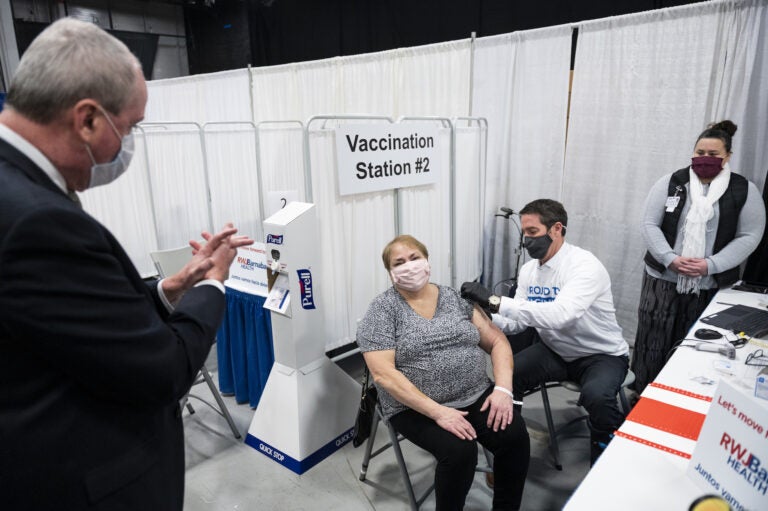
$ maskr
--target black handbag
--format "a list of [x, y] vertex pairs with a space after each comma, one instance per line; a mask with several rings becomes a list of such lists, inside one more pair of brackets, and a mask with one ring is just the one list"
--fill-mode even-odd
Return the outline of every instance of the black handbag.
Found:
[[353, 433], [352, 443], [354, 447], [358, 447], [364, 443], [370, 435], [375, 413], [375, 408], [377, 401], [377, 389], [369, 383], [370, 374], [366, 366], [364, 381], [362, 388], [360, 404], [354, 426]]

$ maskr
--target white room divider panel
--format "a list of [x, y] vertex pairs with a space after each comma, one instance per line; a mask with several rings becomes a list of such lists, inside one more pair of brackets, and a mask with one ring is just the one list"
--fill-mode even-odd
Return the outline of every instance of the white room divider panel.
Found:
[[257, 163], [256, 134], [255, 126], [250, 123], [208, 123], [203, 126], [205, 145], [205, 155], [208, 172], [213, 224], [215, 230], [219, 230], [226, 222], [233, 222], [241, 234], [247, 235], [259, 240], [263, 239], [259, 175]]
[[[451, 256], [458, 253], [456, 282], [476, 276], [480, 269], [478, 254], [480, 210], [476, 205], [480, 192], [480, 168], [484, 161], [481, 149], [485, 142], [484, 130], [476, 127], [462, 129], [464, 169], [458, 183], [469, 194], [456, 200], [468, 199], [457, 209], [463, 216], [455, 223], [461, 251], [451, 250], [452, 211], [450, 198], [452, 133], [450, 119], [441, 120], [418, 118], [400, 120], [409, 123], [439, 122], [442, 127], [438, 130], [444, 163], [440, 181], [434, 185], [400, 189], [394, 192], [380, 192], [343, 196], [339, 196], [336, 172], [334, 128], [341, 123], [361, 123], [384, 122], [388, 120], [352, 116], [336, 118], [328, 116], [308, 120], [309, 146], [314, 200], [317, 205], [324, 243], [321, 248], [324, 269], [328, 263], [335, 268], [345, 268], [344, 272], [334, 273], [333, 287], [319, 294], [329, 303], [327, 320], [330, 325], [328, 350], [351, 342], [354, 338], [357, 320], [362, 317], [372, 297], [391, 285], [380, 257], [382, 247], [399, 232], [413, 234], [429, 247], [432, 267], [432, 281], [451, 285]], [[329, 196], [332, 200], [317, 200]]]
[[[306, 119], [314, 115], [383, 114], [465, 116], [468, 105], [469, 44], [465, 41], [351, 57], [253, 70], [254, 117], [259, 120]], [[391, 192], [347, 197], [338, 196], [331, 123], [311, 127], [309, 136], [313, 189], [310, 195], [316, 204], [324, 234], [321, 249], [323, 266], [336, 268], [334, 295], [327, 298], [332, 302], [328, 348], [353, 341], [357, 318], [362, 316], [370, 300], [390, 284], [380, 263], [380, 250], [395, 234], [393, 225], [394, 205]], [[447, 238], [439, 244], [428, 247], [433, 253], [451, 255]], [[423, 211], [429, 213], [430, 204], [423, 199], [413, 211], [416, 220], [424, 218]], [[448, 274], [449, 268], [438, 262], [437, 269]]]
[[486, 163], [486, 151], [488, 136], [487, 122], [483, 119], [477, 120], [464, 119], [455, 121], [454, 135], [455, 139], [455, 191], [454, 212], [455, 244], [457, 248], [455, 270], [456, 285], [460, 286], [463, 282], [477, 279], [481, 276], [483, 268], [483, 253], [477, 249], [483, 246], [483, 232], [485, 205]]
[[451, 233], [460, 227], [453, 224], [451, 203], [452, 128], [449, 118], [468, 115], [469, 104], [470, 52], [469, 39], [397, 51], [393, 68], [394, 76], [394, 114], [405, 122], [422, 122], [418, 118], [431, 117], [442, 118], [442, 121], [426, 121], [440, 124], [440, 140], [443, 151], [441, 182], [431, 186], [399, 190], [400, 224], [402, 233], [412, 234], [423, 240], [430, 251], [433, 281], [441, 284], [454, 285], [451, 277], [457, 278], [456, 268], [451, 265], [459, 257], [470, 258], [476, 254], [477, 247], [462, 244], [453, 246]]
[[[206, 129], [204, 146], [198, 126], [212, 122], [245, 122], [256, 118], [257, 132], [259, 172], [263, 200], [274, 190], [297, 190], [300, 198], [307, 196], [317, 203], [324, 235], [321, 249], [323, 265], [333, 271], [333, 287], [326, 288], [329, 314], [328, 348], [353, 340], [357, 318], [361, 317], [371, 298], [390, 284], [380, 262], [381, 247], [395, 235], [393, 191], [342, 198], [338, 196], [332, 135], [324, 126], [312, 131], [308, 139], [312, 154], [312, 189], [307, 191], [304, 179], [303, 147], [296, 127], [283, 121], [308, 118], [321, 112], [344, 113], [349, 109], [428, 115], [465, 116], [468, 107], [469, 43], [465, 41], [354, 57], [252, 70], [245, 70], [150, 83], [150, 102], [147, 108], [148, 156], [156, 216], [156, 247], [142, 247], [141, 252], [183, 244], [199, 235], [200, 230], [232, 218], [245, 232], [257, 223], [258, 186], [250, 176], [240, 176], [236, 171], [250, 166], [251, 142], [246, 133], [231, 133], [226, 128]], [[408, 209], [414, 224], [424, 225], [423, 218], [431, 212], [433, 201], [421, 196]], [[442, 236], [429, 245], [438, 258], [448, 260], [452, 254], [448, 236]], [[476, 249], [462, 244], [467, 261], [476, 256]], [[449, 264], [437, 260], [437, 274], [450, 272]], [[448, 231], [447, 214], [434, 218]], [[234, 191], [229, 184], [235, 181], [246, 184]], [[163, 121], [170, 120], [194, 123], [182, 126]]]
[[145, 133], [150, 169], [150, 184], [154, 201], [158, 236], [158, 248], [162, 250], [187, 244], [190, 239], [200, 239], [201, 230], [213, 230], [205, 165], [202, 147], [201, 131], [199, 126], [192, 124], [175, 125], [167, 123], [161, 126], [145, 124]]
[[[305, 200], [305, 164], [303, 123], [299, 121], [261, 121], [257, 126], [257, 136], [259, 152], [259, 171], [261, 175], [262, 197], [267, 200], [271, 192], [285, 191], [294, 192], [300, 200]], [[269, 217], [269, 211], [265, 211], [265, 216]]]
[[136, 129], [134, 133], [135, 143], [135, 152], [129, 168], [117, 181], [109, 185], [88, 190], [80, 195], [84, 209], [106, 226], [121, 243], [142, 276], [149, 276], [157, 273], [148, 253], [157, 248], [157, 237], [147, 163], [144, 130]]
[[564, 151], [571, 40], [571, 27], [560, 26], [477, 39], [475, 45], [472, 100], [472, 115], [487, 118], [489, 127], [487, 184], [485, 209], [484, 284], [492, 285], [511, 276], [515, 257], [504, 242], [511, 233], [518, 234], [512, 225], [493, 216], [499, 207], [507, 206], [517, 211], [531, 200], [538, 198], [560, 199]]
[[314, 201], [317, 207], [321, 233], [320, 255], [323, 272], [323, 287], [316, 287], [326, 311], [326, 351], [352, 342], [355, 337], [357, 322], [364, 314], [372, 298], [390, 285], [388, 276], [382, 264], [380, 254], [385, 244], [395, 236], [394, 211], [394, 193], [389, 191], [339, 196], [336, 173], [335, 138], [333, 129], [337, 122], [324, 122], [308, 123], [309, 139], [309, 153], [311, 157], [312, 182]]
[[[451, 237], [452, 221], [451, 195], [453, 132], [449, 119], [427, 121], [415, 119], [406, 119], [398, 121], [414, 124], [414, 131], [418, 130], [419, 123], [438, 123], [438, 142], [441, 149], [440, 180], [434, 184], [408, 188], [398, 189], [399, 225], [399, 234], [410, 234], [423, 242], [430, 252], [431, 281], [443, 285], [453, 286], [452, 277], [452, 261], [454, 254]], [[431, 166], [438, 167], [434, 161]]]

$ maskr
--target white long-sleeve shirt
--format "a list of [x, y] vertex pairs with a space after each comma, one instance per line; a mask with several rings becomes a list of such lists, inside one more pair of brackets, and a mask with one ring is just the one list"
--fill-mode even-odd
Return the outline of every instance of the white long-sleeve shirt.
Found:
[[493, 314], [493, 322], [507, 333], [516, 333], [528, 327], [535, 327], [544, 343], [567, 362], [589, 355], [604, 354], [617, 356], [627, 354], [629, 349], [616, 320], [609, 275], [600, 261], [592, 253], [565, 242], [555, 255], [543, 265], [537, 260], [530, 261], [521, 268], [515, 298], [502, 297], [498, 314]]

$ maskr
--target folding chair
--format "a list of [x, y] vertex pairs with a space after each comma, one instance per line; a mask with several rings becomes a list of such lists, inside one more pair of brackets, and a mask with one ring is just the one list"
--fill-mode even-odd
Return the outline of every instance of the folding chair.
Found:
[[[194, 415], [195, 411], [188, 398], [194, 398], [207, 405], [217, 413], [226, 419], [232, 432], [236, 439], [240, 439], [241, 435], [233, 420], [211, 375], [204, 363], [191, 387], [205, 381], [218, 406], [204, 399], [189, 392], [185, 395], [180, 404], [182, 408], [186, 407], [190, 414]], [[153, 252], [149, 254], [161, 278], [175, 274], [192, 258], [192, 249], [187, 246], [177, 248]]]
[[[557, 470], [562, 470], [562, 465], [560, 461], [559, 447], [557, 437], [565, 429], [576, 423], [587, 419], [588, 415], [582, 415], [573, 419], [556, 429], [554, 426], [547, 388], [562, 387], [577, 393], [581, 393], [581, 388], [579, 384], [572, 381], [565, 380], [558, 382], [548, 382], [526, 393], [526, 396], [537, 392], [541, 393], [542, 401], [549, 434], [549, 445], [554, 461], [554, 465]], [[635, 374], [629, 369], [627, 374], [619, 390], [618, 395], [623, 411], [625, 415], [629, 413], [630, 407], [624, 389], [635, 381]]]
[[[377, 401], [370, 435], [367, 441], [360, 473], [359, 480], [375, 488], [396, 498], [402, 498], [402, 496], [383, 485], [366, 477], [370, 460], [382, 453], [391, 447], [393, 449], [400, 474], [407, 493], [407, 500], [412, 511], [417, 511], [422, 504], [434, 489], [434, 482], [417, 498], [410, 478], [400, 445], [405, 438], [396, 432], [394, 428], [388, 420], [384, 419], [383, 413]], [[389, 442], [374, 451], [373, 446], [380, 421], [386, 426], [389, 436]], [[476, 467], [476, 471], [488, 473], [494, 472], [491, 467], [492, 459], [490, 452], [484, 449], [486, 458], [490, 462], [488, 467]]]

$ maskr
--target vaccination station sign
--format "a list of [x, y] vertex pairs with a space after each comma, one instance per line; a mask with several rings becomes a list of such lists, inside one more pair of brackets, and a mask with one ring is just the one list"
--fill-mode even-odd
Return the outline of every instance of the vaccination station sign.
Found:
[[431, 184], [438, 181], [440, 170], [438, 138], [438, 129], [435, 125], [407, 123], [399, 124], [346, 124], [335, 129], [340, 195], [347, 195]]

